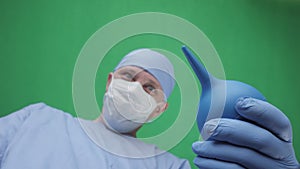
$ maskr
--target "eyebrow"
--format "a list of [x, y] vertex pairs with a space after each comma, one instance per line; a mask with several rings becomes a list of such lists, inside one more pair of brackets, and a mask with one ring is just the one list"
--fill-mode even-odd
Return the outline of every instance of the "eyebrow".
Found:
[[153, 80], [149, 79], [148, 78], [146, 82], [152, 85], [156, 88], [159, 88], [159, 84], [155, 83]]
[[[120, 73], [127, 72], [134, 74], [136, 77], [139, 73], [138, 71], [138, 73], [134, 70], [130, 68], [126, 68], [122, 70], [120, 70]], [[159, 84], [154, 81], [150, 79], [147, 79], [145, 82], [150, 84], [157, 88], [159, 88], [160, 84]], [[150, 73], [146, 70], [142, 70], [145, 71], [151, 75], [151, 73]]]
[[122, 70], [119, 71], [122, 72], [126, 72], [133, 73], [133, 74], [137, 72], [131, 69], [126, 68]]
[[[157, 88], [159, 88], [160, 84], [155, 82], [156, 81], [150, 80], [152, 79], [147, 79], [147, 83], [148, 83], [155, 86]], [[145, 70], [143, 71], [145, 71], [150, 74], [150, 75], [154, 77], [149, 71]]]
[[120, 69], [118, 73], [120, 75], [129, 74], [133, 77], [135, 77], [137, 73], [135, 72], [137, 71], [127, 68], [123, 69]]

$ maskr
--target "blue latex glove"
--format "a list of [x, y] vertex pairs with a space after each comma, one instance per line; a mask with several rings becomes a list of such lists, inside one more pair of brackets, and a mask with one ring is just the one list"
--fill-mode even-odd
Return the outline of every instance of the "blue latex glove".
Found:
[[202, 169], [240, 169], [244, 168], [251, 169], [299, 169], [300, 167], [295, 155], [292, 143], [292, 129], [289, 119], [276, 107], [264, 101], [251, 98], [241, 98], [237, 103], [235, 108], [242, 117], [249, 120], [248, 122], [234, 119], [214, 119], [205, 123], [204, 128], [204, 132], [209, 135], [210, 141], [199, 142], [195, 142], [192, 147], [194, 152], [198, 155], [194, 160], [195, 165]]

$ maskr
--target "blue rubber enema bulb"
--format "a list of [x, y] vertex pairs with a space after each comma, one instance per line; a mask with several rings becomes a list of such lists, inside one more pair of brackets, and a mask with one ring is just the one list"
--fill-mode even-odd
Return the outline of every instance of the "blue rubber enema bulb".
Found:
[[[200, 97], [200, 101], [198, 106], [197, 123], [199, 131], [201, 132], [205, 122], [213, 118], [220, 118], [243, 119], [235, 110], [235, 105], [238, 99], [245, 97], [250, 97], [262, 100], [266, 100], [264, 96], [255, 88], [247, 84], [238, 81], [228, 80], [224, 80], [218, 79], [210, 74], [206, 69], [203, 64], [201, 64], [187, 47], [183, 45], [182, 50], [199, 80], [202, 88], [202, 92]], [[215, 113], [209, 110], [213, 107], [214, 109], [211, 110], [219, 110], [224, 112], [217, 112], [216, 115], [208, 113]], [[218, 99], [222, 97], [224, 98], [225, 104], [217, 104], [219, 103]], [[220, 90], [226, 91], [221, 94]], [[212, 96], [213, 90], [215, 91], [213, 97]], [[216, 100], [211, 100], [213, 98]], [[222, 106], [220, 110], [219, 107]], [[221, 117], [217, 116], [221, 115]]]

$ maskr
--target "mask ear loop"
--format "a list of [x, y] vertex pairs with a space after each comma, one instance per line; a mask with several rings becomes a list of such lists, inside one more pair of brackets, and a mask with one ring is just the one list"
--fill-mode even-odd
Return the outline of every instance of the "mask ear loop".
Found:
[[163, 95], [160, 97], [164, 98], [158, 102], [154, 97], [155, 96], [150, 96], [153, 97], [157, 104], [156, 107], [152, 113], [152, 114], [154, 113], [158, 113], [160, 114], [154, 117], [149, 118], [146, 122], [146, 123], [150, 123], [154, 121], [160, 117], [163, 113], [165, 111], [160, 112], [164, 107], [167, 101], [166, 100], [166, 96], [162, 90], [156, 89], [154, 90], [159, 90], [157, 91]]
[[163, 108], [163, 105], [167, 103], [164, 102], [160, 102], [159, 104], [158, 102], [156, 109], [155, 107], [155, 112], [159, 113], [159, 112], [161, 113], [160, 114], [154, 117], [149, 118], [146, 122], [146, 123], [150, 123], [154, 121], [160, 117], [163, 113], [163, 112], [160, 112], [162, 108]]

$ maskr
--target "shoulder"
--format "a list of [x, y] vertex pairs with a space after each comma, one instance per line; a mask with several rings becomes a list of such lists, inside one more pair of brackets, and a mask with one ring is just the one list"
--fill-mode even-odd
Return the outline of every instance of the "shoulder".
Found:
[[63, 111], [56, 108], [50, 106], [42, 102], [38, 103], [31, 104], [16, 111], [6, 116], [1, 118], [3, 120], [12, 120], [16, 122], [24, 122], [31, 119], [31, 120], [35, 119], [36, 120], [40, 120], [45, 119], [50, 120], [58, 116], [66, 118], [73, 118], [73, 116], [71, 114], [63, 112]]
[[31, 104], [18, 110], [7, 115], [3, 117], [1, 117], [1, 119], [2, 121], [11, 120], [18, 122], [20, 122], [24, 121], [29, 117], [30, 117], [33, 111], [41, 109], [47, 105], [43, 103], [34, 103], [36, 104]]
[[28, 111], [32, 114], [37, 115], [37, 114], [42, 115], [55, 115], [53, 116], [57, 115], [72, 116], [72, 115], [61, 110], [51, 106], [45, 103], [41, 102], [39, 103], [31, 104], [27, 106], [24, 108], [23, 109]]

